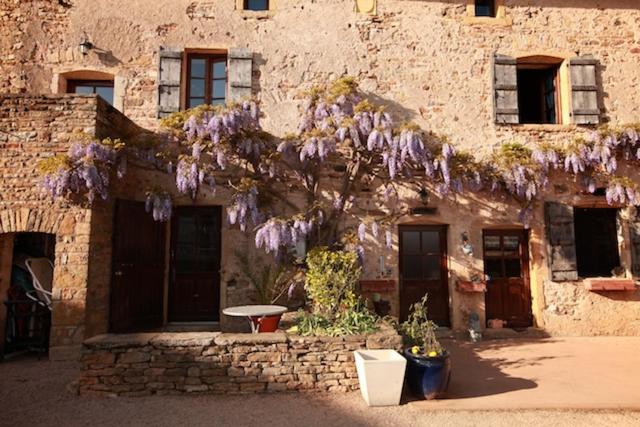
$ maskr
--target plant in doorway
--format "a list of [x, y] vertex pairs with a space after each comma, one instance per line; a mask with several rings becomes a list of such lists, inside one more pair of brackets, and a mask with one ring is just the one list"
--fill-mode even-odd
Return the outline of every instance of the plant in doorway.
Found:
[[427, 317], [427, 294], [421, 300], [412, 305], [408, 319], [404, 322], [398, 325], [398, 329], [409, 346], [403, 352], [408, 362], [407, 371], [407, 381], [411, 391], [417, 397], [429, 400], [441, 397], [446, 391], [449, 383], [451, 372], [451, 363], [449, 354], [441, 345], [436, 336], [437, 325]]

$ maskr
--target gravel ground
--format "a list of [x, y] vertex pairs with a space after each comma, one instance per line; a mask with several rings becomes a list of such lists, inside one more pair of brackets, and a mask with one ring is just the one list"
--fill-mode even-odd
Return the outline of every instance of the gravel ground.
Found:
[[159, 396], [144, 398], [95, 398], [79, 397], [73, 394], [69, 385], [77, 375], [77, 365], [70, 363], [42, 361], [28, 356], [0, 363], [0, 425], [13, 426], [168, 426], [181, 425], [242, 426], [246, 425], [277, 426], [354, 426], [358, 425], [379, 426], [517, 426], [521, 425], [550, 426], [640, 426], [640, 412], [624, 411], [535, 411], [529, 410], [499, 411], [466, 411], [430, 410], [416, 402], [390, 408], [366, 408], [358, 393], [342, 394], [290, 394], [250, 396]]

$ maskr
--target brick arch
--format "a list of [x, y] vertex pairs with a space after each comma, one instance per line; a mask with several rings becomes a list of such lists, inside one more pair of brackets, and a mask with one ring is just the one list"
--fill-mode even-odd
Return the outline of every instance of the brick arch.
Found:
[[50, 210], [44, 210], [28, 208], [19, 208], [17, 209], [6, 209], [0, 211], [0, 233], [33, 232], [37, 232], [53, 234], [57, 234], [62, 223], [63, 225], [70, 213], [53, 212]]

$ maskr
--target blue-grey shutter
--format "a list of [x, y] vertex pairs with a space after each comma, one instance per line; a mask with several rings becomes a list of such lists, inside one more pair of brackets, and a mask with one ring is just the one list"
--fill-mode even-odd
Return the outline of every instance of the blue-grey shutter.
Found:
[[596, 125], [600, 123], [600, 110], [598, 105], [597, 60], [591, 57], [578, 57], [570, 60], [571, 87], [572, 93], [572, 109], [573, 123], [578, 124], [585, 124]]
[[158, 83], [157, 114], [158, 118], [165, 117], [180, 110], [180, 99], [181, 97], [180, 90], [182, 63], [182, 51], [166, 49], [161, 47], [158, 56]]
[[511, 57], [496, 54], [493, 58], [493, 81], [494, 103], [494, 119], [497, 124], [519, 124], [517, 78], [517, 63], [515, 59]]
[[554, 202], [545, 202], [545, 209], [546, 233], [549, 251], [548, 260], [551, 281], [561, 281], [578, 280], [577, 262], [575, 241], [574, 220], [573, 207], [568, 205]]
[[252, 79], [253, 57], [253, 53], [249, 50], [245, 48], [230, 48], [228, 55], [228, 68], [229, 90], [229, 100], [236, 101], [250, 98], [252, 94]]

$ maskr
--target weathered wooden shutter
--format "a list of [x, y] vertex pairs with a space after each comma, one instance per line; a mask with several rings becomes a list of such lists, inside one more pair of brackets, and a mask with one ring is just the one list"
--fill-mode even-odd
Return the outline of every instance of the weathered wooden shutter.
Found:
[[164, 48], [160, 48], [159, 53], [158, 90], [158, 118], [162, 118], [180, 110], [180, 89], [182, 62], [182, 52], [170, 50]]
[[578, 57], [570, 60], [570, 68], [572, 93], [573, 123], [578, 124], [600, 124], [600, 110], [598, 104], [597, 66], [598, 62], [596, 59], [588, 57]]
[[517, 63], [515, 59], [507, 56], [499, 55], [495, 55], [493, 59], [493, 80], [494, 100], [495, 122], [499, 124], [519, 124], [517, 78]]
[[249, 50], [245, 48], [230, 48], [228, 57], [229, 99], [235, 101], [242, 99], [251, 97], [252, 91], [252, 65], [253, 53]]
[[629, 238], [630, 238], [632, 262], [631, 270], [634, 277], [640, 277], [640, 207], [636, 207], [637, 212], [634, 218], [631, 218], [628, 223], [629, 225]]
[[545, 202], [545, 209], [546, 231], [549, 251], [549, 267], [551, 275], [551, 280], [557, 281], [578, 280], [575, 238], [573, 208], [572, 206], [554, 202]]

